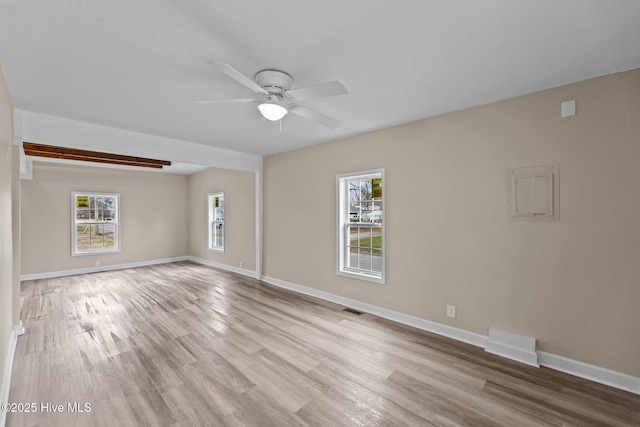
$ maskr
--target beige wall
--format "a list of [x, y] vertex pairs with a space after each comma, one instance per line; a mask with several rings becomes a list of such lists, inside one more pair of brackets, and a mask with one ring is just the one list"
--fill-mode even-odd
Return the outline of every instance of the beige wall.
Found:
[[8, 351], [12, 328], [18, 315], [18, 297], [16, 289], [17, 285], [13, 279], [13, 222], [12, 218], [13, 170], [13, 109], [2, 66], [0, 61], [0, 384], [2, 384], [4, 368]]
[[[190, 176], [191, 223], [190, 230], [190, 255], [203, 259], [239, 268], [242, 261], [244, 269], [255, 271], [256, 266], [255, 259], [255, 173], [223, 169], [212, 168]], [[208, 224], [207, 193], [224, 192], [225, 214], [225, 253], [208, 250]]]
[[[180, 175], [56, 164], [42, 164], [34, 162], [33, 180], [21, 180], [22, 242], [22, 275], [92, 267], [97, 259], [103, 266], [168, 258], [189, 255], [189, 217], [191, 208], [189, 202], [189, 177]], [[76, 256], [71, 256], [71, 191], [106, 192], [121, 193], [121, 252], [117, 253]]]
[[[541, 350], [640, 377], [640, 196], [640, 69], [574, 84], [350, 138], [264, 158], [265, 275], [486, 335], [490, 326], [536, 337]], [[387, 285], [379, 285], [335, 275], [335, 174], [381, 167], [386, 168], [387, 222]], [[558, 164], [560, 168], [560, 222], [539, 223], [507, 220], [507, 170], [511, 167]], [[577, 99], [577, 117], [560, 118], [561, 101]], [[446, 304], [457, 305], [458, 318], [446, 318]]]

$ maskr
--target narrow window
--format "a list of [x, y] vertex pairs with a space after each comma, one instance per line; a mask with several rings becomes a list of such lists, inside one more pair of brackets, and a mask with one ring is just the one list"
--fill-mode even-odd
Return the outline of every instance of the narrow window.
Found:
[[120, 219], [119, 208], [120, 195], [112, 193], [72, 192], [72, 256], [90, 254], [120, 252], [120, 231], [119, 223]]
[[224, 252], [224, 193], [213, 193], [208, 195], [208, 236], [209, 234], [208, 243], [208, 249], [217, 251]]
[[337, 175], [337, 182], [337, 274], [385, 284], [385, 248], [384, 169], [376, 170]]

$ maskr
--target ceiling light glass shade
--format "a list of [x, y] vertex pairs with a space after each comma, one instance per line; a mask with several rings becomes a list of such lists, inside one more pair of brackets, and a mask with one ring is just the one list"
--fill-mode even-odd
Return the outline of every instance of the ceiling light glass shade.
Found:
[[288, 113], [288, 109], [281, 105], [275, 103], [269, 102], [265, 102], [258, 105], [258, 109], [265, 118], [272, 121], [277, 121], [281, 119]]

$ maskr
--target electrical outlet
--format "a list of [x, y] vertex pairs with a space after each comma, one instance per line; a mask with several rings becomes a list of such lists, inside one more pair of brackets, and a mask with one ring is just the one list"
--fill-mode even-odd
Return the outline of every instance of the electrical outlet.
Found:
[[453, 318], [456, 318], [456, 306], [452, 305], [447, 305], [447, 313], [446, 311], [447, 317]]
[[240, 268], [243, 268], [243, 263], [244, 262], [240, 261]]
[[100, 265], [100, 261], [95, 261], [95, 267], [99, 267]]

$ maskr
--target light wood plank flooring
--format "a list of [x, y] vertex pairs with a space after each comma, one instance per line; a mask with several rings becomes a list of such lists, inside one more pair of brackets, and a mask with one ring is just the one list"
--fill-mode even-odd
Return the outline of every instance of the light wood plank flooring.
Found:
[[[640, 396], [635, 395], [543, 368], [536, 369], [486, 353], [482, 349], [368, 315], [344, 311], [344, 307], [285, 291], [251, 279], [188, 262], [184, 262], [22, 283], [22, 317], [27, 333], [18, 339], [9, 402], [37, 403], [38, 413], [8, 413], [7, 426], [227, 426], [534, 426], [593, 425], [640, 426]], [[67, 403], [91, 404], [91, 412], [69, 413]], [[64, 404], [63, 413], [41, 412], [42, 403]]]

